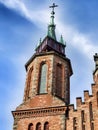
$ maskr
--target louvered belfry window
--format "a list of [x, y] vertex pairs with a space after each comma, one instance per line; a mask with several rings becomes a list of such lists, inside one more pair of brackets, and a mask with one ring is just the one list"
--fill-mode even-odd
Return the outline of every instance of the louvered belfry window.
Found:
[[41, 69], [40, 76], [40, 80], [39, 91], [40, 95], [42, 93], [47, 93], [47, 64], [42, 64]]

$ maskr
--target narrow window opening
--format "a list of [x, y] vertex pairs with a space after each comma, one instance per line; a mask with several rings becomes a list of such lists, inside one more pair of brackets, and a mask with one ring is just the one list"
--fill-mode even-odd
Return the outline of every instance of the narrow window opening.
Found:
[[91, 130], [94, 130], [94, 123], [91, 123]]
[[37, 123], [36, 128], [36, 130], [41, 130], [41, 123]]
[[90, 119], [91, 130], [94, 130], [94, 123], [92, 123], [93, 119], [93, 112], [92, 107], [92, 103], [90, 101], [89, 106]]
[[33, 67], [31, 67], [28, 73], [27, 82], [26, 90], [25, 95], [25, 100], [29, 98], [30, 88], [31, 81], [32, 75]]
[[92, 107], [92, 103], [90, 101], [89, 106], [90, 117], [90, 121], [94, 120], [93, 119], [93, 112]]
[[84, 111], [81, 111], [82, 124], [82, 130], [85, 130], [85, 125], [84, 124], [85, 120], [85, 116]]
[[33, 128], [33, 124], [31, 122], [28, 127], [28, 130], [35, 130]]
[[47, 64], [43, 64], [41, 67], [40, 78], [39, 90], [39, 94], [43, 93], [47, 93]]
[[49, 123], [47, 121], [44, 125], [44, 130], [49, 130]]
[[67, 108], [66, 112], [66, 116], [68, 119], [69, 115], [69, 108]]
[[73, 130], [77, 130], [77, 120], [75, 116], [73, 119]]

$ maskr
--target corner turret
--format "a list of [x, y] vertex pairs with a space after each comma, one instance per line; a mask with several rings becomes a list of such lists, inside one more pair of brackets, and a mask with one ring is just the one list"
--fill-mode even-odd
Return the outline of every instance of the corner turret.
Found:
[[93, 77], [95, 85], [96, 84], [98, 84], [98, 53], [95, 53], [94, 57], [95, 65], [95, 69], [93, 73]]

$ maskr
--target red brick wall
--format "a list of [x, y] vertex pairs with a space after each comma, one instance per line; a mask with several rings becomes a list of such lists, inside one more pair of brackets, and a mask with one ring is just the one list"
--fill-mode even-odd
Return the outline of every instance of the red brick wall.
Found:
[[[98, 98], [97, 96], [98, 88], [98, 84], [95, 85], [92, 85], [92, 95], [89, 95], [89, 92], [87, 91], [84, 92], [84, 102], [82, 102], [81, 98], [77, 98], [76, 102], [77, 104], [76, 109], [75, 111], [74, 106], [69, 106], [69, 117], [66, 121], [67, 130], [72, 130], [74, 125], [73, 123], [73, 119], [76, 118], [76, 124], [77, 130], [83, 130], [82, 127], [83, 123], [85, 126], [85, 130], [89, 130], [93, 130], [93, 129], [91, 129], [91, 126], [93, 122], [94, 128], [94, 130], [97, 130], [98, 130], [98, 106], [97, 102]], [[82, 124], [82, 117], [81, 112], [83, 111], [84, 113], [84, 120]], [[93, 119], [91, 119], [90, 113], [90, 109], [92, 109]], [[89, 104], [92, 103], [92, 108], [89, 108]]]
[[[47, 79], [47, 92], [56, 95], [54, 94], [58, 93], [57, 96], [58, 96], [64, 100], [67, 104], [70, 102], [70, 83], [69, 85], [70, 77], [70, 71], [71, 71], [69, 66], [69, 62], [64, 56], [63, 58], [55, 53], [45, 53], [45, 55], [41, 55], [40, 57], [40, 55], [33, 59], [32, 61], [27, 68], [27, 73], [26, 84], [24, 96], [24, 101], [28, 100], [28, 94], [27, 96], [28, 89], [27, 91], [28, 87], [30, 91], [29, 94], [29, 98], [31, 98], [35, 96], [37, 93], [38, 95], [39, 83], [40, 79], [41, 65], [43, 62], [47, 64], [48, 68]], [[60, 65], [61, 66], [61, 70], [62, 72], [60, 76], [59, 77], [60, 79], [57, 78], [59, 71], [57, 74], [57, 65]], [[29, 72], [31, 69], [32, 67], [33, 69], [33, 70], [31, 74], [31, 78], [29, 81], [28, 79]], [[61, 92], [61, 94], [59, 94], [59, 92], [60, 90], [56, 90], [59, 88], [61, 88]], [[60, 82], [57, 87], [57, 80], [60, 81]], [[28, 86], [28, 81], [29, 83], [30, 86]], [[57, 93], [56, 91], [57, 91], [58, 91]]]
[[[92, 95], [89, 94], [89, 91], [84, 91], [84, 102], [83, 102], [81, 97], [77, 98], [76, 101], [76, 109], [74, 109], [74, 105], [68, 104], [70, 105], [65, 105], [70, 102], [70, 77], [71, 69], [69, 63], [69, 61], [65, 58], [58, 55], [54, 53], [45, 53], [45, 55], [40, 55], [33, 59], [32, 61], [27, 68], [27, 77], [25, 90], [24, 99], [23, 103], [17, 107], [16, 111], [12, 112], [14, 117], [14, 125], [13, 130], [28, 130], [28, 126], [31, 122], [33, 124], [34, 130], [36, 130], [36, 126], [39, 121], [41, 124], [41, 130], [44, 130], [44, 124], [45, 122], [49, 122], [49, 130], [76, 130], [73, 128], [77, 128], [77, 130], [83, 130], [83, 129], [85, 125], [85, 130], [92, 130], [94, 129], [91, 129], [92, 123], [93, 125], [95, 130], [98, 130], [98, 82], [97, 77], [96, 77], [98, 72], [95, 73], [94, 78], [95, 84], [92, 84]], [[39, 80], [40, 70], [40, 66], [42, 62], [44, 62], [48, 65], [47, 84], [47, 94], [38, 94]], [[62, 74], [61, 72], [62, 78], [62, 83], [61, 87], [62, 91], [61, 97], [56, 96], [55, 94], [55, 90], [57, 86], [56, 81], [56, 73], [57, 75], [56, 67], [59, 63], [62, 67]], [[29, 97], [31, 98], [26, 98], [27, 94], [26, 94], [28, 78], [28, 73], [30, 69], [33, 67], [33, 73], [32, 71], [30, 82], [31, 80], [29, 91]], [[66, 98], [65, 99], [65, 100], [62, 99]], [[92, 117], [93, 114], [93, 119]]]

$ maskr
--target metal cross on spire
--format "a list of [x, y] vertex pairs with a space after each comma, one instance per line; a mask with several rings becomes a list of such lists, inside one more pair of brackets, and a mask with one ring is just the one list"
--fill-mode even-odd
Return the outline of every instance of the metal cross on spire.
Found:
[[59, 6], [57, 4], [56, 6], [54, 2], [52, 6], [49, 6], [49, 8], [52, 8], [51, 17], [50, 16], [51, 20], [50, 18], [50, 24], [48, 26], [48, 36], [54, 39], [55, 41], [56, 39], [55, 30], [54, 17], [55, 11], [54, 13], [54, 8]]
[[52, 6], [49, 6], [49, 8], [52, 8], [52, 13], [50, 14], [54, 15], [55, 14], [54, 9], [55, 7], [59, 7], [58, 6], [57, 4], [56, 6], [54, 2]]

